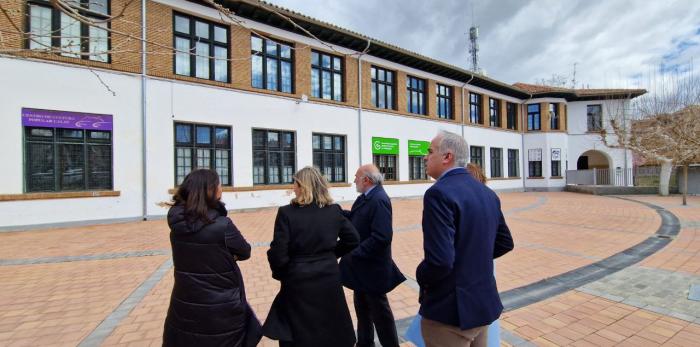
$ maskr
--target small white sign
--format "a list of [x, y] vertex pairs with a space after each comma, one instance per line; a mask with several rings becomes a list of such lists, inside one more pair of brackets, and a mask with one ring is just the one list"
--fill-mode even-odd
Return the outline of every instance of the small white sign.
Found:
[[551, 151], [551, 160], [554, 161], [560, 161], [561, 159], [561, 149], [559, 148], [552, 148]]
[[542, 149], [538, 148], [539, 149], [529, 149], [528, 154], [529, 161], [542, 161]]

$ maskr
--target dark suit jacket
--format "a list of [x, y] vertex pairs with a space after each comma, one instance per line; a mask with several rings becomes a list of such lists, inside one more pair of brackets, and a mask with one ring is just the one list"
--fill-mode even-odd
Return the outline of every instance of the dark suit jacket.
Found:
[[388, 196], [381, 185], [377, 185], [366, 196], [360, 195], [353, 205], [351, 211], [344, 211], [360, 235], [360, 245], [349, 254], [343, 257], [340, 263], [342, 285], [354, 290], [378, 294], [384, 294], [392, 290], [406, 279], [392, 260], [391, 251], [391, 243], [393, 234], [392, 223], [392, 206]]
[[423, 229], [425, 258], [417, 268], [417, 280], [421, 288], [421, 315], [426, 318], [464, 329], [487, 325], [498, 318], [503, 308], [498, 292], [494, 276], [493, 259], [502, 255], [513, 249], [513, 242], [501, 210], [500, 202], [495, 193], [483, 184], [477, 181], [462, 167], [446, 173], [424, 194]]

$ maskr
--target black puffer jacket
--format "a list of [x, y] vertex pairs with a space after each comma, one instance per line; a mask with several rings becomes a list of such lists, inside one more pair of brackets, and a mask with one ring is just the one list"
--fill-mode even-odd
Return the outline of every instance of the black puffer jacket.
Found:
[[218, 208], [209, 210], [208, 217], [214, 222], [209, 224], [199, 221], [190, 221], [184, 215], [184, 205], [175, 205], [169, 210], [168, 221], [171, 231], [170, 236], [174, 266], [174, 284], [170, 304], [165, 322], [163, 341], [163, 346], [242, 346], [245, 338], [246, 322], [251, 314], [246, 301], [242, 275], [234, 259], [243, 260], [250, 258], [251, 248], [228, 216], [222, 203]]

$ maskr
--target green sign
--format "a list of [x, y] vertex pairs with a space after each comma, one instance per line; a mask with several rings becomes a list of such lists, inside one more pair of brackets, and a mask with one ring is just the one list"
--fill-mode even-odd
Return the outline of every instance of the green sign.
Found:
[[408, 140], [408, 155], [411, 156], [424, 156], [428, 154], [428, 150], [431, 143], [426, 141]]
[[399, 140], [394, 138], [372, 137], [372, 154], [399, 154]]

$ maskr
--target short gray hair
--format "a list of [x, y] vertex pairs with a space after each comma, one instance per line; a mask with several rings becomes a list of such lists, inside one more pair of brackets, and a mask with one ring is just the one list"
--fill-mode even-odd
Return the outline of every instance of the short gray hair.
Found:
[[370, 169], [366, 168], [362, 170], [363, 173], [365, 177], [366, 177], [376, 185], [380, 185], [383, 184], [384, 179], [384, 175], [380, 172], [376, 166], [372, 165], [373, 169]]
[[465, 167], [468, 162], [468, 145], [465, 139], [460, 135], [444, 130], [440, 130], [437, 136], [441, 139], [439, 143], [439, 153], [441, 154], [452, 153], [454, 157], [455, 167]]

